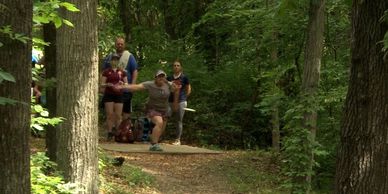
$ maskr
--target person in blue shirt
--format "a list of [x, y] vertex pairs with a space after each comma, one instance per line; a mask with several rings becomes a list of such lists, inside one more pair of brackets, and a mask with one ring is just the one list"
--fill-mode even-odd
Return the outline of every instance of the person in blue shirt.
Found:
[[[136, 82], [138, 74], [138, 65], [134, 56], [134, 55], [129, 52], [130, 51], [125, 50], [125, 39], [122, 37], [117, 37], [115, 41], [115, 46], [116, 52], [114, 53], [109, 54], [104, 60], [103, 66], [103, 70], [105, 70], [111, 67], [111, 66], [110, 62], [113, 54], [116, 54], [120, 56], [119, 65], [119, 67], [125, 70], [127, 74], [127, 79], [129, 84], [136, 84]], [[132, 112], [132, 107], [131, 100], [132, 102], [133, 93], [128, 90], [124, 90], [123, 95], [123, 120], [124, 120], [130, 117], [130, 113]]]
[[177, 60], [174, 61], [172, 66], [173, 70], [173, 74], [167, 77], [167, 80], [170, 81], [175, 84], [177, 88], [176, 92], [171, 94], [169, 99], [170, 105], [170, 111], [169, 111], [171, 115], [175, 121], [177, 133], [176, 139], [174, 143], [172, 144], [176, 145], [180, 145], [181, 143], [180, 141], [183, 129], [183, 118], [185, 110], [184, 110], [187, 106], [187, 99], [188, 97], [191, 93], [191, 86], [188, 78], [184, 73], [183, 75], [183, 70], [181, 61], [177, 59]]

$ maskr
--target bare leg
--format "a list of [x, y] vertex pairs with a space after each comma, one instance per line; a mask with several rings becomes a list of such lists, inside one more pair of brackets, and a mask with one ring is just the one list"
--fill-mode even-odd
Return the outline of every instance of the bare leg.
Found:
[[180, 102], [179, 105], [178, 111], [175, 114], [176, 123], [177, 137], [176, 139], [179, 140], [181, 139], [181, 137], [183, 129], [183, 119], [185, 111], [185, 110], [183, 109], [187, 107], [187, 103], [185, 100], [184, 102]]
[[123, 113], [122, 119], [124, 120], [130, 118], [130, 113]]
[[106, 119], [107, 127], [107, 131], [110, 132], [111, 132], [113, 127], [114, 121], [114, 111], [113, 113], [114, 102], [105, 102]]
[[114, 109], [115, 123], [116, 129], [119, 126], [122, 120], [122, 113], [123, 107], [123, 103], [115, 103], [114, 105]]
[[164, 122], [163, 123], [163, 118], [160, 116], [155, 116], [151, 118], [151, 120], [155, 125], [152, 131], [151, 140], [151, 144], [157, 144], [159, 141], [160, 136], [162, 135]]

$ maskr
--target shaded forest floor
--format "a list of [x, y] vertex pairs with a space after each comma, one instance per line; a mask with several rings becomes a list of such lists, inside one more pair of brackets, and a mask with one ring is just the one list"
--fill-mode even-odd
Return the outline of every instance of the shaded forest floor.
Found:
[[[123, 194], [127, 193], [156, 194], [167, 194], [200, 193], [206, 194], [210, 193], [214, 194], [239, 193], [284, 193], [279, 188], [279, 169], [277, 157], [268, 152], [258, 151], [228, 151], [221, 154], [161, 154], [151, 153], [137, 154], [133, 153], [105, 152], [99, 158], [105, 158], [105, 161], [110, 161], [117, 157], [121, 157], [125, 159], [124, 163], [120, 166], [116, 166], [109, 164], [103, 168], [102, 179], [101, 193]], [[32, 138], [31, 142], [32, 152], [44, 148], [44, 139], [40, 139]]]

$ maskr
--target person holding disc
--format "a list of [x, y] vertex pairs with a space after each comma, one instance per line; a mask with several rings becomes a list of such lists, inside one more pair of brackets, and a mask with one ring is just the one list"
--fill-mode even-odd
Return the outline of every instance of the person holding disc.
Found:
[[[178, 59], [173, 62], [172, 66], [173, 74], [167, 77], [167, 80], [173, 82], [176, 86], [178, 91], [171, 94], [169, 99], [170, 105], [169, 113], [174, 121], [176, 128], [176, 138], [173, 144], [176, 145], [181, 145], [181, 139], [183, 128], [183, 120], [185, 109], [187, 109], [187, 99], [191, 93], [191, 86], [188, 77], [183, 73], [182, 62]], [[192, 110], [194, 109], [189, 109]]]
[[149, 81], [143, 82], [139, 84], [130, 84], [122, 83], [122, 85], [118, 85], [116, 89], [128, 89], [132, 92], [137, 91], [146, 90], [149, 94], [148, 100], [146, 104], [146, 113], [147, 117], [151, 119], [154, 124], [154, 128], [152, 129], [151, 140], [151, 145], [149, 149], [151, 151], [163, 151], [159, 144], [159, 139], [163, 132], [166, 125], [167, 119], [167, 113], [169, 105], [168, 100], [171, 92], [174, 92], [176, 88], [174, 84], [166, 80], [166, 73], [162, 70], [158, 70], [155, 74], [154, 81]]

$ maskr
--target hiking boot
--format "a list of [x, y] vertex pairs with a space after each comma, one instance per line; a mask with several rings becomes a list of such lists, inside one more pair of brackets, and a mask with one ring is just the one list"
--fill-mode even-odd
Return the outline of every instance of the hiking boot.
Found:
[[163, 151], [163, 149], [158, 145], [160, 144], [154, 144], [150, 146], [149, 151]]
[[175, 145], [181, 145], [181, 144], [180, 140], [174, 140], [176, 141], [171, 144]]

